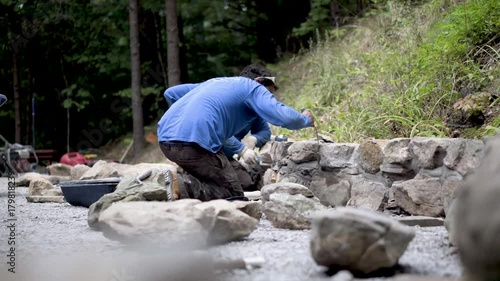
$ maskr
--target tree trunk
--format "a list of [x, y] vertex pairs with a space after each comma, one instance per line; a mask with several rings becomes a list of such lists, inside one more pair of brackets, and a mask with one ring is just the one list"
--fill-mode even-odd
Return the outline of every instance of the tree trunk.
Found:
[[169, 86], [168, 85], [168, 82], [165, 70], [165, 67], [164, 62], [162, 56], [162, 48], [161, 44], [162, 40], [161, 28], [157, 23], [157, 14], [153, 15], [154, 20], [156, 33], [156, 42], [157, 54], [161, 69], [163, 81], [162, 81], [165, 87]]
[[12, 54], [13, 66], [13, 82], [14, 100], [15, 122], [15, 137], [14, 142], [17, 143], [21, 143], [21, 123], [20, 100], [19, 77], [18, 65], [17, 54], [15, 50], [14, 49]]
[[356, 0], [357, 8], [357, 16], [361, 17], [362, 15], [363, 17], [363, 10], [364, 6], [363, 4], [363, 0]]
[[25, 123], [24, 121], [25, 127], [25, 134], [23, 140], [23, 144], [29, 144], [30, 142], [33, 147], [36, 144], [31, 142], [32, 140], [30, 137], [32, 133], [32, 128], [31, 124], [32, 114], [31, 109], [32, 105], [32, 101], [31, 99], [34, 88], [33, 77], [31, 71], [33, 67], [31, 52], [28, 51], [28, 87], [26, 93], [27, 94], [25, 98]]
[[[333, 0], [331, 3], [330, 9], [331, 15], [332, 25], [333, 27], [338, 28], [340, 25], [340, 18], [341, 20], [340, 13], [340, 9], [339, 0]], [[360, 0], [356, 0], [358, 1]]]
[[179, 46], [179, 37], [178, 24], [176, 2], [178, 0], [165, 0], [166, 16], [167, 40], [167, 53], [168, 75], [168, 85], [169, 87], [180, 84], [180, 76], [181, 72], [180, 69]]
[[143, 114], [141, 96], [141, 70], [140, 65], [139, 42], [138, 9], [138, 0], [129, 0], [129, 13], [130, 35], [131, 70], [132, 105], [133, 121], [133, 149], [134, 157], [138, 157], [142, 151], [144, 140]]

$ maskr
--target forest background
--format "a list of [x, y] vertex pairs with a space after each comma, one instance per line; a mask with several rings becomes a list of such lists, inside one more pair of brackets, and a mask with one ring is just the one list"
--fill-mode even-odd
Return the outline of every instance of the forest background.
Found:
[[[277, 74], [281, 88], [277, 95], [278, 99], [296, 108], [307, 107], [313, 110], [321, 133], [337, 141], [356, 142], [368, 137], [385, 138], [423, 135], [443, 137], [457, 136], [477, 138], [496, 133], [500, 124], [497, 98], [499, 94], [500, 4], [494, 0], [407, 0], [243, 0], [239, 1], [205, 0], [194, 1], [106, 0], [78, 1], [72, 0], [18, 1], [0, 0], [0, 93], [6, 94], [10, 101], [0, 109], [0, 134], [12, 142], [32, 145], [36, 148], [53, 148], [62, 153], [101, 147], [113, 141], [126, 138], [134, 141], [134, 155], [140, 154], [148, 131], [155, 131], [157, 121], [168, 107], [161, 93], [168, 87], [181, 83], [200, 82], [213, 77], [237, 75], [242, 68], [250, 63], [263, 62]], [[300, 139], [311, 137], [307, 129], [296, 132], [273, 128], [276, 134], [283, 133]]]

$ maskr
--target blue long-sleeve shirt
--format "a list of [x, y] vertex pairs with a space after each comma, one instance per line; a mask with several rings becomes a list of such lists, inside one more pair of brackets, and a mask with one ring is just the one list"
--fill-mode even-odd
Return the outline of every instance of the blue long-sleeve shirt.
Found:
[[[240, 141], [250, 132], [257, 140], [256, 147], [262, 147], [266, 142], [270, 140], [271, 135], [271, 131], [268, 123], [258, 116], [255, 120], [246, 126], [240, 131], [233, 136], [237, 139], [236, 140], [232, 139], [232, 138], [225, 142], [223, 149], [226, 156], [231, 157], [235, 154], [237, 154], [242, 150], [244, 145]], [[164, 92], [164, 96], [169, 106], [169, 107], [189, 92], [200, 85], [202, 83], [190, 83], [186, 84], [183, 84], [170, 87]]]
[[[214, 153], [218, 152], [222, 146], [237, 140], [234, 136], [244, 128], [250, 125], [259, 117], [265, 121], [275, 125], [294, 130], [310, 126], [310, 120], [306, 116], [276, 100], [274, 96], [262, 85], [251, 79], [244, 77], [226, 77], [211, 79], [194, 88], [172, 105], [159, 121], [158, 126], [158, 133], [159, 141], [176, 141], [193, 142]], [[241, 142], [239, 149], [244, 148]]]

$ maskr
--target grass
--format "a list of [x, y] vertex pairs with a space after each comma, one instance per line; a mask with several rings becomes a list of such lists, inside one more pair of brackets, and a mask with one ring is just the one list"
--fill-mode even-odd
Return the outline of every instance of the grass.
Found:
[[[423, 136], [448, 137], [452, 133], [450, 116], [457, 110], [453, 106], [466, 90], [471, 94], [488, 90], [492, 96], [499, 95], [499, 89], [490, 85], [498, 85], [498, 77], [500, 14], [500, 4], [493, 0], [432, 0], [418, 6], [409, 6], [397, 1], [391, 1], [354, 24], [330, 31], [323, 35], [317, 34], [318, 41], [312, 42], [310, 50], [286, 59], [271, 68], [279, 74], [281, 89], [278, 98], [287, 104], [298, 109], [305, 107], [311, 109], [315, 115], [319, 132], [332, 138], [338, 142], [359, 142], [366, 137], [385, 138]], [[287, 135], [298, 140], [312, 138], [314, 134], [307, 130], [292, 131], [273, 127], [274, 133]], [[493, 131], [482, 128], [467, 136], [478, 139]], [[500, 124], [485, 124], [494, 128]]]

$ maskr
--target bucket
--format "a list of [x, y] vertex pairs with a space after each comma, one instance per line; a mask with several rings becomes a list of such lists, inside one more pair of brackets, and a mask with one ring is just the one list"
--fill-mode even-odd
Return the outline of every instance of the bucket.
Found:
[[77, 206], [88, 207], [97, 201], [106, 194], [111, 193], [115, 191], [117, 186], [121, 179], [119, 178], [108, 178], [106, 179], [97, 179], [85, 180], [71, 181], [63, 182], [59, 184], [65, 199], [70, 205]]

